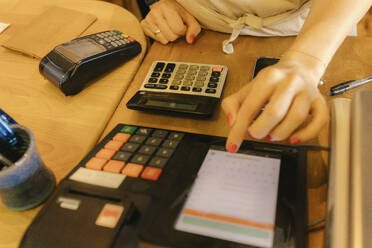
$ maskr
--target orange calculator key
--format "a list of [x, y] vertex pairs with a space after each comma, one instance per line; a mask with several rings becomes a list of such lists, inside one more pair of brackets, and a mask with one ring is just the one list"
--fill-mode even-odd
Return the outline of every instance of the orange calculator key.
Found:
[[158, 180], [159, 177], [162, 172], [162, 169], [149, 166], [147, 166], [141, 175], [141, 178], [149, 180], [153, 180], [154, 181]]
[[212, 69], [213, 72], [222, 72], [223, 68], [224, 67], [218, 66], [214, 66]]
[[96, 153], [95, 157], [104, 159], [109, 160], [113, 157], [116, 152], [115, 150], [107, 149], [104, 148], [102, 149], [98, 152]]
[[116, 173], [120, 173], [123, 168], [125, 164], [124, 162], [115, 160], [111, 160], [104, 166], [103, 170], [109, 172]]
[[117, 133], [113, 138], [114, 141], [123, 141], [123, 143], [126, 143], [129, 139], [131, 136], [130, 134], [126, 133]]
[[143, 169], [143, 165], [141, 165], [133, 163], [128, 163], [125, 167], [122, 172], [122, 174], [124, 174], [130, 177], [139, 177], [140, 174]]
[[85, 165], [86, 168], [97, 170], [102, 170], [102, 169], [107, 161], [106, 159], [93, 157], [93, 158], [90, 159]]
[[109, 149], [117, 151], [122, 147], [125, 142], [121, 140], [112, 140], [107, 143], [106, 144], [104, 147], [105, 149]]

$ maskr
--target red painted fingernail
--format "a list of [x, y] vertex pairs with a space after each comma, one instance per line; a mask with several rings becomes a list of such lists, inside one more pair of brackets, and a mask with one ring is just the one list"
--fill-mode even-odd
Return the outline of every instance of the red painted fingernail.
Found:
[[195, 34], [194, 36], [193, 34], [189, 36], [190, 43], [193, 43], [195, 39]]
[[230, 126], [231, 126], [232, 116], [233, 115], [229, 113], [227, 116], [227, 121], [229, 125]]
[[227, 151], [230, 153], [235, 153], [237, 149], [237, 145], [232, 143], [229, 143], [227, 147]]
[[300, 140], [297, 138], [291, 138], [290, 141], [291, 144], [294, 145], [300, 143]]
[[267, 140], [271, 142], [272, 140], [272, 138], [269, 134], [267, 137]]
[[248, 130], [247, 133], [249, 137], [253, 138], [250, 132]]

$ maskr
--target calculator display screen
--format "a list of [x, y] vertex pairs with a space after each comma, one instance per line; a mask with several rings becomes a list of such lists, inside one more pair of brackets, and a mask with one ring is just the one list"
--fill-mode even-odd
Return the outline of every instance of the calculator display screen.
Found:
[[210, 149], [205, 158], [175, 226], [176, 230], [183, 231], [255, 246], [266, 247], [272, 247], [273, 243], [275, 224], [276, 209], [280, 167], [280, 158], [274, 158], [247, 154], [235, 153], [230, 153], [223, 151]]
[[148, 99], [145, 104], [145, 105], [150, 106], [161, 107], [166, 108], [179, 109], [193, 111], [197, 109], [197, 104], [189, 104], [172, 102], [160, 101], [158, 100]]
[[65, 49], [79, 57], [81, 59], [83, 59], [97, 54], [106, 51], [106, 49], [102, 46], [98, 44], [93, 40], [89, 39], [81, 39], [69, 43], [64, 45], [63, 45]]

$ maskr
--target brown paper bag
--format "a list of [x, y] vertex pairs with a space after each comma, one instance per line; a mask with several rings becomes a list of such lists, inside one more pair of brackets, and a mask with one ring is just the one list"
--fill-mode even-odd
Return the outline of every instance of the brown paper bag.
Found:
[[7, 41], [3, 45], [4, 47], [33, 57], [40, 58], [44, 56], [56, 46], [63, 43], [78, 37], [97, 19], [95, 16], [77, 11], [59, 7], [53, 6], [32, 20], [24, 29], [15, 34]]

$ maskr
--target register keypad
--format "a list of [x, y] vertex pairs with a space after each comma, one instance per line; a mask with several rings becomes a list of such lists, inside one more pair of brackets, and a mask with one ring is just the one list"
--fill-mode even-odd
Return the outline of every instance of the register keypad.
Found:
[[[158, 180], [169, 159], [171, 158], [184, 135], [183, 133], [169, 131], [165, 130], [146, 128], [138, 128], [134, 126], [125, 126], [117, 133], [97, 152], [91, 157], [89, 161], [85, 163], [85, 167], [89, 169], [109, 172], [112, 173], [120, 173], [130, 177], [139, 178], [146, 180]], [[167, 69], [172, 71], [172, 65]]]

